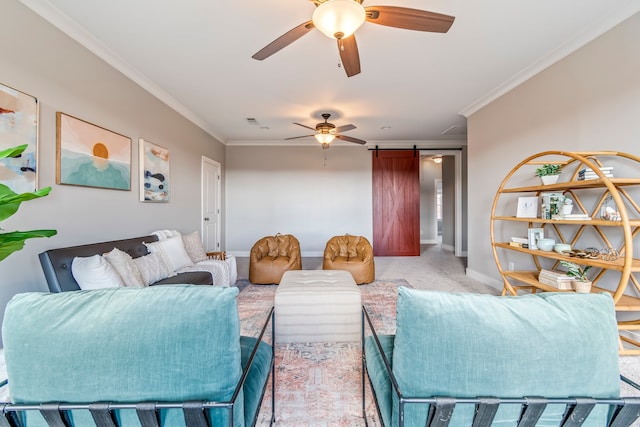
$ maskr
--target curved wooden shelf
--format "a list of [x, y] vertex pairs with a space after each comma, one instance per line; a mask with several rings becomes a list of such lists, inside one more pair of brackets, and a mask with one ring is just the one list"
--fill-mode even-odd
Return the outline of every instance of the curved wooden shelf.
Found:
[[[596, 272], [592, 292], [606, 292], [612, 295], [617, 311], [627, 313], [624, 321], [619, 321], [619, 330], [627, 332], [640, 330], [640, 318], [630, 321], [628, 313], [640, 313], [640, 259], [634, 258], [634, 242], [640, 235], [640, 206], [630, 194], [634, 187], [640, 187], [640, 178], [608, 177], [598, 168], [608, 159], [635, 171], [632, 175], [640, 175], [640, 157], [631, 154], [613, 151], [572, 152], [558, 151], [546, 151], [528, 157], [515, 166], [506, 176], [498, 189], [492, 206], [490, 232], [494, 259], [504, 282], [503, 295], [515, 295], [519, 292], [567, 292], [539, 282], [538, 277], [542, 260], [550, 259], [555, 267], [562, 261], [569, 261], [581, 265], [594, 267], [590, 272]], [[557, 236], [557, 241], [570, 244], [576, 248], [587, 246], [614, 247], [620, 254], [615, 261], [573, 257], [551, 251], [544, 251], [512, 246], [507, 241], [511, 236], [496, 236], [496, 226], [497, 222], [512, 222], [514, 227], [523, 227], [520, 235], [526, 235], [526, 228], [544, 228], [546, 237]], [[588, 220], [573, 220], [530, 218], [520, 218], [503, 214], [507, 209], [513, 212], [517, 196], [531, 194], [539, 195], [544, 192], [562, 192], [574, 200], [574, 207], [592, 217]], [[527, 185], [527, 181], [537, 179], [534, 175], [535, 168], [545, 163], [560, 164], [563, 168], [564, 181], [548, 185]], [[538, 270], [532, 271], [508, 271], [503, 265], [501, 254], [506, 255], [507, 251], [529, 256]], [[620, 354], [640, 354], [640, 341], [622, 333], [620, 340]], [[620, 215], [621, 221], [609, 221], [599, 217], [600, 210], [609, 196]], [[590, 168], [597, 174], [598, 179], [578, 180], [578, 171], [584, 168]], [[616, 272], [618, 276], [605, 276], [608, 271]], [[584, 243], [597, 241], [604, 246]], [[601, 280], [605, 286], [595, 286]], [[629, 349], [629, 343], [638, 349]]]

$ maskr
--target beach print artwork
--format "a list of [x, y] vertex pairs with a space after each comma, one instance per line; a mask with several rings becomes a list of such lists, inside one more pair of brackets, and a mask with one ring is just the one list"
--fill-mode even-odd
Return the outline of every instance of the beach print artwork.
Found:
[[140, 200], [152, 202], [169, 202], [169, 152], [167, 149], [140, 138], [139, 142], [140, 152], [140, 166], [141, 176], [140, 181], [141, 185], [140, 192]]
[[37, 153], [38, 131], [38, 103], [36, 98], [4, 85], [0, 84], [0, 151], [27, 144], [27, 147], [19, 157], [0, 159], [0, 183], [7, 186], [16, 193], [32, 192], [37, 190]]
[[74, 117], [58, 112], [57, 117], [57, 183], [62, 184], [113, 189], [131, 190], [131, 139]]

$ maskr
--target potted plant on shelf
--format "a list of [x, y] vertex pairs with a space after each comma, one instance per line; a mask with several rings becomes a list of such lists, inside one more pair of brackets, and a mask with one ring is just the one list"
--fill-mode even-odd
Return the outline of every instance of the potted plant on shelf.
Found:
[[[47, 187], [34, 192], [30, 192], [18, 194], [13, 191], [6, 185], [0, 183], [0, 221], [4, 220], [16, 213], [22, 202], [45, 196], [51, 191], [51, 187]], [[45, 237], [50, 237], [56, 234], [56, 230], [34, 230], [30, 231], [17, 231], [0, 233], [0, 262], [14, 252], [21, 250], [24, 246], [25, 240], [30, 238]], [[27, 144], [0, 151], [0, 159], [19, 156], [27, 147]]]
[[557, 182], [561, 171], [561, 168], [559, 164], [545, 164], [540, 167], [536, 169], [536, 174], [541, 180], [544, 185], [552, 184]]
[[561, 265], [567, 268], [567, 275], [573, 278], [573, 285], [575, 292], [580, 293], [589, 293], [591, 289], [592, 283], [589, 279], [586, 273], [590, 270], [591, 266], [586, 266], [582, 267], [579, 265], [572, 262], [566, 261], [560, 261]]

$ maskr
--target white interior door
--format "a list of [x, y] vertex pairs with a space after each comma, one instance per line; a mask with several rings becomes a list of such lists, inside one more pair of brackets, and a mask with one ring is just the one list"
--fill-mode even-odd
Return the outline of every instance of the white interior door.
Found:
[[220, 236], [221, 222], [221, 182], [220, 175], [221, 167], [219, 163], [205, 157], [202, 157], [202, 228], [203, 244], [206, 251], [216, 251], [221, 250]]

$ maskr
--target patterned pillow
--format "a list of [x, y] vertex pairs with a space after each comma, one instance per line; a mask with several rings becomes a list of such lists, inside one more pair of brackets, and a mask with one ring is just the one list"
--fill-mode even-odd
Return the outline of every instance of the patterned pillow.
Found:
[[186, 235], [182, 235], [183, 244], [187, 253], [193, 262], [193, 263], [197, 263], [208, 259], [204, 248], [198, 231], [194, 231], [193, 233]]
[[138, 268], [129, 254], [114, 247], [113, 251], [103, 254], [103, 257], [113, 266], [120, 276], [125, 286], [145, 286]]
[[169, 268], [160, 253], [151, 253], [147, 255], [133, 259], [133, 261], [141, 276], [144, 285], [150, 285], [169, 276], [172, 272]]
[[170, 273], [187, 266], [193, 265], [193, 263], [186, 251], [181, 236], [175, 236], [170, 238], [164, 239], [156, 242], [146, 243], [144, 244], [150, 252], [159, 254], [170, 269]]

